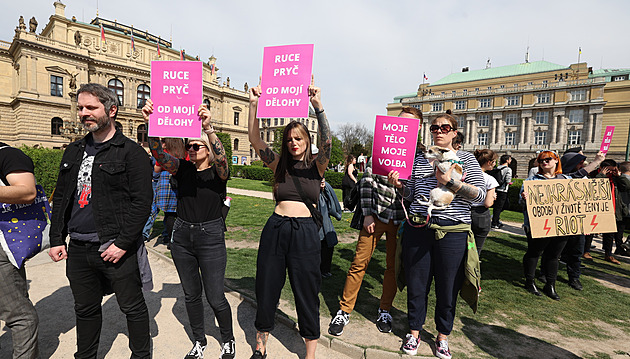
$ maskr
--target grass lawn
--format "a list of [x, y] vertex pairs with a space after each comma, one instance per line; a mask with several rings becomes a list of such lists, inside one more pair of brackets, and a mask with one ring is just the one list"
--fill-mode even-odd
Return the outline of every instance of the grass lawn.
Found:
[[[482, 290], [478, 312], [474, 315], [464, 301], [459, 299], [453, 337], [465, 336], [488, 353], [500, 353], [505, 342], [518, 342], [525, 335], [518, 332], [524, 326], [536, 330], [556, 332], [562, 336], [593, 340], [606, 338], [608, 334], [598, 330], [588, 323], [604, 322], [626, 333], [630, 332], [630, 324], [624, 308], [630, 308], [630, 295], [603, 286], [592, 278], [607, 275], [630, 276], [630, 265], [615, 266], [597, 258], [585, 269], [581, 280], [585, 287], [584, 291], [578, 292], [568, 288], [566, 269], [560, 266], [557, 288], [562, 300], [556, 302], [546, 297], [535, 297], [523, 290], [522, 257], [526, 249], [525, 238], [493, 232], [486, 242], [481, 256], [482, 264]], [[320, 298], [320, 315], [327, 318], [338, 309], [338, 303], [345, 280], [345, 273], [352, 262], [355, 244], [338, 244], [333, 259], [333, 277], [323, 280]], [[381, 290], [382, 275], [385, 267], [385, 242], [381, 241], [367, 270], [352, 318], [375, 317], [374, 309], [378, 307]], [[226, 277], [231, 284], [240, 288], [253, 297], [254, 293], [256, 253], [255, 249], [228, 249], [228, 260]], [[407, 330], [406, 319], [406, 290], [397, 294], [392, 312], [395, 324], [393, 333], [403, 338]], [[435, 300], [433, 288], [429, 298], [426, 328], [430, 333], [434, 331], [433, 315]], [[293, 303], [288, 277], [281, 298]], [[458, 353], [458, 357], [476, 358], [480, 355], [473, 353]]]
[[[228, 182], [228, 187], [250, 190], [269, 192], [273, 192], [273, 187], [272, 182], [247, 179], [232, 177]], [[338, 199], [342, 202], [342, 193], [341, 189], [334, 189]]]

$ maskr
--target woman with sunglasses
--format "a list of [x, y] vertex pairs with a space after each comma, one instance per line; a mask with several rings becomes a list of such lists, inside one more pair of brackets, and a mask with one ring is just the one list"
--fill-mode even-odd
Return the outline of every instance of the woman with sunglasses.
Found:
[[[184, 291], [186, 308], [194, 340], [193, 348], [184, 358], [191, 359], [202, 358], [207, 342], [204, 325], [204, 311], [202, 297], [203, 290], [218, 322], [222, 341], [220, 359], [233, 359], [235, 354], [235, 345], [232, 324], [232, 315], [230, 306], [224, 294], [224, 280], [227, 257], [224, 234], [225, 225], [222, 213], [226, 192], [226, 185], [228, 177], [228, 166], [224, 147], [212, 127], [210, 110], [202, 104], [197, 112], [202, 121], [203, 135], [199, 138], [189, 139], [185, 147], [191, 161], [180, 159], [164, 152], [157, 137], [149, 137], [148, 142], [153, 155], [166, 171], [170, 172], [178, 182], [177, 199], [177, 218], [174, 224], [171, 247], [171, 253]], [[147, 126], [150, 114], [153, 113], [153, 102], [148, 100], [142, 110]]]
[[[402, 255], [405, 278], [408, 289], [408, 319], [410, 330], [403, 342], [403, 351], [410, 355], [417, 355], [420, 333], [425, 322], [428, 296], [434, 279], [436, 297], [435, 320], [438, 333], [435, 344], [435, 354], [438, 358], [447, 359], [451, 358], [447, 337], [452, 331], [458, 293], [464, 281], [464, 269], [467, 255], [477, 256], [471, 231], [471, 203], [482, 203], [486, 195], [484, 180], [480, 166], [472, 154], [464, 151], [456, 151], [465, 174], [462, 181], [451, 178], [453, 167], [444, 173], [432, 166], [422, 153], [417, 155], [414, 162], [411, 180], [399, 182], [399, 172], [391, 171], [388, 176], [389, 181], [398, 188], [403, 190], [403, 195], [412, 200], [409, 212], [409, 218], [404, 225], [402, 244]], [[433, 120], [430, 129], [435, 145], [453, 150], [453, 140], [457, 135], [457, 120], [450, 114], [442, 114]], [[456, 194], [455, 198], [445, 210], [433, 210], [431, 219], [426, 223], [428, 207], [420, 203], [419, 199], [430, 197], [430, 191], [438, 185], [443, 185]], [[478, 288], [473, 287], [472, 300], [475, 306], [478, 296]], [[473, 254], [467, 252], [468, 242], [472, 247]]]
[[[535, 271], [539, 259], [542, 254], [542, 264], [545, 269], [545, 273], [546, 283], [542, 291], [549, 297], [555, 300], [561, 299], [556, 292], [555, 285], [558, 269], [558, 259], [570, 236], [560, 236], [552, 237], [532, 238], [529, 228], [529, 219], [526, 207], [524, 207], [524, 226], [528, 244], [527, 250], [523, 258], [523, 262], [525, 281], [525, 289], [529, 292], [537, 296], [542, 296], [534, 282]], [[567, 179], [572, 177], [562, 174], [562, 168], [559, 157], [555, 151], [544, 150], [540, 152], [536, 158], [538, 165], [538, 172], [525, 180]], [[521, 198], [526, 202], [527, 196], [522, 185], [520, 192]]]
[[283, 144], [279, 155], [273, 151], [261, 138], [257, 116], [257, 108], [259, 97], [262, 91], [260, 85], [250, 89], [249, 126], [249, 140], [264, 163], [274, 172], [274, 197], [276, 201], [274, 212], [267, 222], [261, 234], [258, 252], [255, 289], [256, 293], [257, 309], [255, 323], [256, 331], [256, 346], [251, 359], [263, 359], [267, 357], [267, 340], [270, 332], [274, 327], [275, 314], [288, 269], [289, 278], [295, 301], [300, 335], [304, 338], [306, 347], [306, 359], [314, 359], [318, 339], [320, 335], [319, 304], [319, 293], [321, 284], [320, 261], [321, 246], [318, 226], [314, 220], [317, 216], [315, 205], [318, 201], [321, 182], [330, 158], [332, 137], [321, 99], [321, 91], [311, 83], [308, 89], [309, 98], [318, 119], [318, 153], [316, 157], [312, 155], [310, 137], [307, 127], [296, 121], [291, 121], [283, 131]]

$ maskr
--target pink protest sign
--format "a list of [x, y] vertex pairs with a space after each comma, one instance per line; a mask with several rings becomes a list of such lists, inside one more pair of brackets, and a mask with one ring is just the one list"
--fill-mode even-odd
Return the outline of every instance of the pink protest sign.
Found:
[[418, 132], [420, 124], [419, 119], [394, 117], [388, 116], [377, 116], [376, 121], [374, 135], [372, 157], [372, 173], [386, 176], [392, 170], [399, 171], [401, 179], [409, 179], [411, 175], [415, 154], [417, 142]]
[[608, 152], [612, 139], [615, 127], [616, 126], [607, 126], [603, 137], [601, 147], [600, 146], [600, 151], [601, 151], [605, 154]]
[[154, 111], [150, 118], [148, 135], [154, 137], [170, 137], [199, 138], [201, 133], [201, 122], [197, 113], [198, 108], [202, 101], [202, 63], [194, 61], [151, 61], [151, 96], [154, 106]]
[[308, 88], [311, 81], [313, 53], [314, 44], [304, 44], [302, 45], [292, 45], [269, 47], [264, 48], [261, 86], [262, 92], [258, 103], [257, 112], [257, 118], [307, 118], [309, 105]]

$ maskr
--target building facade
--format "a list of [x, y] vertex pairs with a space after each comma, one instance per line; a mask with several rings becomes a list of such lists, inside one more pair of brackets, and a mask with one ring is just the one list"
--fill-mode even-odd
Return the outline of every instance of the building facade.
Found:
[[607, 126], [616, 126], [608, 157], [623, 161], [627, 151], [630, 117], [630, 69], [614, 70], [593, 70], [584, 63], [565, 66], [541, 61], [471, 71], [466, 67], [459, 73], [451, 74], [431, 84], [421, 84], [417, 92], [397, 97], [387, 106], [388, 114], [396, 117], [403, 106], [413, 106], [421, 109], [425, 117], [421, 133], [426, 145], [431, 139], [429, 125], [434, 118], [448, 110], [458, 119], [458, 130], [464, 134], [465, 140], [462, 148], [470, 152], [478, 148], [489, 148], [501, 155], [508, 152], [516, 160], [513, 166], [519, 178], [525, 177], [531, 160], [539, 149], [552, 149], [562, 154], [566, 149], [581, 146], [588, 157], [592, 157], [600, 148], [603, 132]]
[[[117, 93], [120, 102], [117, 125], [125, 135], [142, 143], [146, 143], [147, 132], [140, 110], [151, 93], [150, 72], [150, 62], [156, 60], [180, 60], [180, 52], [173, 49], [171, 43], [156, 36], [129, 26], [97, 17], [89, 23], [78, 22], [74, 16], [66, 19], [64, 3], [54, 2], [55, 12], [40, 33], [31, 25], [28, 29], [21, 16], [15, 31], [15, 35], [11, 42], [0, 41], [0, 139], [12, 145], [39, 145], [45, 147], [59, 148], [84, 134], [79, 122], [76, 110], [76, 90], [80, 84], [91, 82], [105, 85]], [[203, 102], [210, 108], [214, 125], [217, 130], [231, 135], [233, 160], [239, 163], [250, 162], [251, 154], [247, 126], [249, 103], [246, 83], [241, 91], [230, 86], [229, 77], [221, 84], [217, 74], [216, 60], [214, 56], [203, 62]], [[101, 25], [105, 34], [105, 42], [101, 41]], [[200, 61], [190, 56], [185, 56], [186, 60]], [[135, 46], [132, 47], [131, 37], [132, 31]]]

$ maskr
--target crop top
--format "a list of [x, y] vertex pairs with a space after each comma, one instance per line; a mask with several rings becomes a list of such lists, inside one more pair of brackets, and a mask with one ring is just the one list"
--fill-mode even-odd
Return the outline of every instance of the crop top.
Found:
[[305, 197], [309, 198], [314, 204], [318, 203], [321, 182], [322, 178], [316, 165], [315, 161], [311, 162], [311, 166], [308, 168], [305, 167], [303, 162], [292, 159], [290, 163], [291, 168], [285, 176], [284, 182], [278, 183], [274, 194], [275, 194], [276, 203], [283, 201], [293, 201], [302, 202], [302, 198], [299, 193], [292, 178], [291, 174], [295, 175], [300, 183], [305, 193]]

